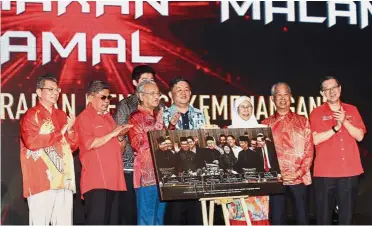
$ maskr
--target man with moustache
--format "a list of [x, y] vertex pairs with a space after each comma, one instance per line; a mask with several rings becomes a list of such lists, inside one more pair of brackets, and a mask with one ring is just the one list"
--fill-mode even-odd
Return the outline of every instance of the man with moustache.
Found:
[[341, 92], [341, 85], [335, 77], [329, 76], [321, 79], [320, 93], [327, 100], [324, 104], [314, 109], [310, 116], [311, 127], [313, 132], [314, 143], [316, 147], [316, 157], [314, 163], [314, 183], [316, 207], [317, 219], [317, 224], [332, 224], [332, 215], [335, 203], [339, 206], [339, 224], [344, 224], [348, 225], [352, 224], [352, 219], [358, 188], [358, 181], [359, 175], [363, 173], [359, 151], [357, 143], [363, 140], [366, 129], [358, 110], [355, 106], [341, 102], [340, 98]]
[[226, 141], [227, 143], [226, 139], [226, 135], [225, 134], [221, 134], [219, 137], [219, 145], [217, 145], [221, 148], [226, 145]]
[[[127, 136], [120, 136], [119, 139], [120, 139], [123, 153], [123, 163], [124, 175], [126, 182], [127, 187], [127, 191], [121, 193], [120, 202], [120, 212], [122, 216], [122, 224], [127, 225], [136, 225], [137, 223], [136, 197], [133, 183], [133, 173], [134, 153], [130, 144]], [[139, 99], [137, 95], [133, 94], [128, 97], [123, 99], [117, 104], [115, 113], [113, 117], [117, 124], [120, 125], [127, 124], [130, 114], [137, 110], [139, 103]], [[132, 73], [132, 83], [135, 88], [142, 82], [147, 80], [154, 81], [156, 72], [153, 68], [147, 65], [141, 65], [134, 67]], [[131, 206], [131, 209], [126, 207]]]
[[65, 112], [54, 107], [57, 101], [62, 88], [59, 88], [57, 79], [50, 75], [44, 75], [37, 78], [36, 87], [36, 92], [39, 100], [36, 106], [29, 109], [23, 117], [20, 123], [20, 134], [21, 138], [20, 151], [20, 158], [22, 171], [23, 187], [23, 195], [27, 200], [29, 211], [29, 225], [55, 225], [59, 224], [68, 225], [72, 225], [73, 195], [76, 191], [73, 158], [72, 153], [77, 147], [77, 134], [73, 127], [75, 120], [75, 116], [71, 114], [68, 117]]
[[163, 123], [163, 119], [162, 110], [158, 111], [157, 109], [159, 105], [161, 95], [162, 95], [156, 83], [152, 81], [144, 81], [137, 86], [136, 93], [138, 95], [140, 104], [135, 112], [130, 115], [129, 122], [133, 126], [129, 132], [130, 142], [136, 154], [134, 162], [134, 185], [137, 201], [137, 205], [138, 225], [162, 225], [164, 221], [164, 211], [167, 203], [160, 201], [158, 192], [153, 160], [151, 153], [149, 139], [148, 141], [147, 131], [161, 130], [165, 129]]
[[122, 162], [120, 146], [118, 139], [118, 135], [123, 135], [133, 126], [129, 125], [122, 125], [118, 126], [110, 114], [108, 108], [111, 97], [109, 87], [107, 83], [96, 79], [89, 84], [87, 94], [89, 103], [83, 112], [78, 116], [76, 124], [79, 137], [79, 155], [82, 166], [81, 181], [81, 190], [82, 196], [85, 200], [86, 224], [118, 224], [120, 216], [119, 213], [119, 207], [120, 191], [126, 191], [126, 186], [122, 169]]
[[[271, 224], [287, 224], [286, 220], [285, 197], [289, 195], [292, 199], [297, 224], [308, 224], [307, 195], [307, 186], [311, 184], [310, 168], [312, 163], [313, 155], [313, 148], [312, 139], [309, 121], [304, 117], [290, 111], [291, 97], [291, 90], [288, 83], [280, 82], [273, 85], [271, 90], [272, 100], [276, 107], [276, 112], [270, 117], [265, 119], [262, 123], [271, 127], [278, 161], [283, 179], [285, 191], [284, 195], [270, 195], [270, 215]], [[264, 138], [257, 137], [257, 144], [264, 147]]]
[[[163, 117], [166, 128], [171, 129], [183, 130], [200, 129], [205, 123], [205, 118], [203, 114], [199, 109], [195, 108], [190, 104], [191, 93], [191, 87], [190, 82], [182, 77], [176, 77], [171, 80], [169, 85], [170, 91], [169, 95], [171, 96], [173, 103], [168, 109], [164, 110], [164, 114]], [[202, 224], [201, 205], [199, 201], [191, 200], [190, 201], [170, 202], [167, 209], [166, 219], [170, 219], [169, 224], [178, 225], [198, 225]]]

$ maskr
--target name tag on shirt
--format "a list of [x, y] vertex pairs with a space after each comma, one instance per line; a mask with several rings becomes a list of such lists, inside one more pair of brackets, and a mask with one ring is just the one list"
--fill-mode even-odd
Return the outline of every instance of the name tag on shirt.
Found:
[[332, 120], [332, 116], [330, 115], [328, 116], [323, 116], [323, 121]]

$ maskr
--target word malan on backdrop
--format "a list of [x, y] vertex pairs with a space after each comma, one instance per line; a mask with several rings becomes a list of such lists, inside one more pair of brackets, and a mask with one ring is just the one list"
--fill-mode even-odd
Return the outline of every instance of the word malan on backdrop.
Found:
[[[211, 118], [211, 123], [225, 126], [230, 124], [231, 107], [235, 98], [241, 95], [251, 96], [254, 101], [254, 114], [261, 120], [274, 113], [275, 109], [270, 99], [270, 86], [279, 81], [288, 82], [292, 89], [292, 111], [308, 117], [311, 111], [324, 102], [319, 93], [319, 78], [328, 75], [336, 76], [342, 84], [342, 100], [357, 106], [367, 126], [371, 124], [371, 108], [365, 97], [370, 95], [370, 58], [363, 53], [372, 52], [370, 38], [372, 34], [371, 22], [372, 6], [371, 2], [335, 1], [314, 2], [308, 1], [264, 1], [173, 2], [169, 1], [99, 1], [95, 2], [81, 1], [1, 1], [1, 59], [1, 92], [0, 96], [1, 138], [2, 224], [24, 224], [28, 222], [27, 204], [22, 197], [22, 184], [19, 157], [19, 121], [27, 110], [36, 104], [35, 83], [37, 76], [48, 73], [58, 77], [62, 90], [57, 107], [67, 112], [78, 115], [86, 105], [86, 87], [91, 80], [100, 79], [108, 82], [114, 95], [110, 108], [114, 111], [116, 103], [134, 91], [131, 80], [131, 70], [138, 64], [150, 64], [157, 72], [157, 78], [165, 104], [170, 105], [172, 101], [168, 94], [171, 77], [183, 75], [191, 82], [193, 93], [191, 103], [202, 110], [207, 109]], [[372, 215], [370, 205], [372, 201], [367, 191], [372, 186], [367, 173], [362, 180], [356, 209], [356, 213], [366, 213]], [[365, 172], [371, 172], [371, 166], [365, 164], [371, 157], [367, 147], [372, 145], [368, 134], [360, 145]], [[75, 198], [74, 223], [82, 223], [83, 214], [78, 193]], [[76, 175], [80, 175], [80, 168], [76, 157]]]

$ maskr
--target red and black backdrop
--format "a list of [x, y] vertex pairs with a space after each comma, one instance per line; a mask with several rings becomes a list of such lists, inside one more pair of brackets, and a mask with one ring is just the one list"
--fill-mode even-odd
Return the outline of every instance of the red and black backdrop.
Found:
[[[2, 224], [26, 224], [28, 220], [27, 204], [22, 197], [22, 185], [19, 155], [19, 122], [26, 110], [36, 104], [35, 85], [36, 77], [49, 72], [59, 79], [62, 90], [58, 107], [68, 112], [80, 113], [86, 104], [85, 93], [87, 85], [91, 80], [98, 79], [108, 81], [115, 96], [112, 102], [112, 111], [119, 100], [134, 91], [131, 82], [131, 70], [138, 64], [150, 64], [157, 72], [157, 76], [166, 104], [172, 103], [168, 96], [168, 83], [172, 77], [183, 76], [191, 81], [193, 88], [193, 106], [208, 110], [212, 122], [221, 126], [230, 125], [230, 109], [232, 101], [239, 95], [249, 95], [254, 99], [254, 108], [257, 118], [262, 119], [273, 113], [273, 106], [269, 99], [271, 85], [279, 81], [285, 81], [291, 86], [293, 95], [292, 110], [307, 116], [313, 108], [322, 102], [319, 92], [319, 79], [328, 75], [336, 76], [342, 84], [342, 101], [358, 106], [368, 130], [371, 123], [372, 109], [369, 102], [371, 86], [370, 55], [372, 51], [372, 6], [371, 2], [334, 1], [326, 2], [292, 1], [272, 2], [247, 1], [243, 2], [178, 2], [164, 1], [154, 2], [138, 1], [134, 2], [120, 1], [108, 3], [104, 1], [95, 2], [79, 1], [42, 2], [34, 1], [1, 1], [1, 90], [0, 103], [1, 125], [1, 142]], [[361, 178], [356, 214], [372, 215], [370, 189], [371, 191], [372, 156], [369, 152], [372, 138], [367, 134], [360, 147], [365, 174]], [[75, 223], [81, 223], [83, 212], [78, 195], [75, 204]], [[80, 174], [79, 164], [76, 158], [77, 180]]]

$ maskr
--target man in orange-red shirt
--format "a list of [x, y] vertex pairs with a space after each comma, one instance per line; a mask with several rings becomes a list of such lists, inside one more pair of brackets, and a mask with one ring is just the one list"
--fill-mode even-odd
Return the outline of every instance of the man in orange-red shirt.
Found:
[[321, 95], [326, 99], [326, 103], [313, 110], [310, 116], [311, 127], [313, 132], [314, 143], [316, 146], [316, 157], [314, 163], [314, 183], [317, 212], [317, 224], [331, 224], [333, 210], [336, 201], [339, 208], [339, 224], [352, 224], [352, 218], [357, 192], [358, 176], [363, 173], [359, 151], [356, 141], [362, 141], [366, 132], [366, 128], [360, 115], [356, 107], [352, 105], [340, 102], [341, 86], [336, 78], [329, 76], [321, 80]]
[[[309, 121], [303, 116], [298, 115], [290, 110], [291, 98], [291, 90], [288, 84], [281, 82], [273, 85], [271, 90], [272, 98], [276, 107], [276, 113], [263, 121], [262, 123], [271, 127], [277, 156], [285, 190], [284, 195], [270, 195], [270, 224], [287, 224], [286, 220], [285, 201], [285, 196], [291, 196], [294, 206], [294, 211], [296, 219], [296, 224], [308, 224], [307, 195], [307, 186], [311, 184], [310, 168], [312, 164], [313, 156], [313, 145]], [[258, 136], [257, 141], [258, 146], [262, 146], [259, 141], [261, 140]]]
[[57, 102], [61, 90], [58, 86], [57, 79], [49, 75], [45, 75], [37, 78], [36, 91], [39, 101], [35, 107], [30, 108], [20, 122], [21, 140], [20, 158], [21, 162], [23, 181], [23, 195], [27, 200], [29, 208], [29, 221], [30, 225], [54, 225], [58, 224], [65, 225], [72, 225], [73, 192], [75, 194], [75, 179], [72, 153], [77, 147], [77, 136], [73, 129], [75, 119], [74, 115], [67, 116], [62, 110], [58, 110], [54, 106]]
[[79, 155], [82, 166], [81, 181], [81, 191], [82, 195], [85, 200], [86, 224], [90, 225], [95, 224], [119, 224], [119, 199], [120, 191], [126, 191], [126, 186], [122, 169], [122, 162], [120, 146], [117, 136], [125, 134], [131, 126], [127, 125], [122, 125], [118, 126], [108, 111], [108, 107], [111, 99], [109, 88], [106, 82], [95, 80], [89, 84], [87, 95], [89, 103], [84, 111], [78, 116], [76, 126], [79, 137]]

